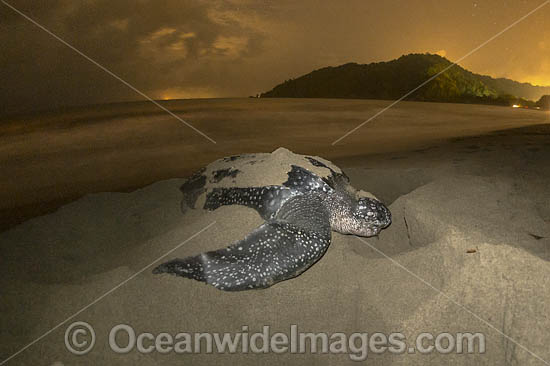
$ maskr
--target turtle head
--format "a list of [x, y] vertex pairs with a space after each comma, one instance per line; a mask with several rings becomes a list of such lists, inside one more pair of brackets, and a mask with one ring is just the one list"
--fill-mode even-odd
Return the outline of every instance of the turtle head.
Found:
[[365, 237], [377, 236], [381, 230], [387, 227], [391, 224], [391, 214], [388, 208], [381, 202], [373, 198], [365, 197], [357, 199], [357, 204], [354, 208], [352, 214], [352, 219], [347, 228], [347, 233]]

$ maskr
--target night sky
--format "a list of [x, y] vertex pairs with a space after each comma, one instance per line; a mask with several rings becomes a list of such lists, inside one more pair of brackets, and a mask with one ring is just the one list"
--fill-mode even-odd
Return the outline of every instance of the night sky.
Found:
[[[428, 52], [442, 54], [453, 62], [541, 4], [545, 0], [505, 1], [424, 0], [346, 1], [295, 0], [259, 1], [235, 0], [226, 1], [144, 0], [66, 0], [30, 1], [10, 0], [8, 2], [143, 92], [156, 99], [219, 97], [244, 97], [268, 90], [286, 79], [304, 74], [317, 68], [349, 62], [365, 63], [394, 59], [403, 54]], [[144, 99], [0, 2], [0, 71], [2, 112], [48, 109], [70, 105]], [[462, 66], [474, 72], [550, 86], [550, 3], [462, 62]]]

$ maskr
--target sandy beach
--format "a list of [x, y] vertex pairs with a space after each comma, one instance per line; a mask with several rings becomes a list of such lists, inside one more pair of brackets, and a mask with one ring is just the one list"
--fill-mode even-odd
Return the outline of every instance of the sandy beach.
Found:
[[[401, 354], [370, 352], [364, 362], [373, 365], [544, 365], [550, 362], [548, 343], [550, 324], [550, 189], [550, 116], [545, 112], [492, 106], [401, 102], [335, 145], [335, 140], [388, 105], [389, 101], [284, 99], [224, 99], [165, 102], [165, 106], [216, 141], [216, 145], [148, 103], [113, 104], [0, 120], [0, 161], [4, 178], [0, 182], [0, 213], [3, 231], [0, 235], [0, 325], [0, 362], [19, 352], [5, 365], [188, 364], [358, 364], [346, 353], [189, 353], [161, 352], [116, 354], [109, 345], [109, 333], [116, 324], [129, 324], [137, 333], [222, 332], [260, 332], [266, 324], [274, 332], [289, 333], [293, 324], [302, 332], [404, 334], [407, 346]], [[389, 206], [394, 222], [376, 238], [365, 239], [333, 233], [331, 247], [320, 261], [300, 276], [264, 290], [227, 293], [201, 283], [170, 276], [154, 276], [150, 269], [161, 261], [220, 248], [243, 237], [263, 221], [255, 211], [239, 206], [227, 206], [211, 212], [196, 211], [180, 212], [180, 186], [192, 172], [218, 158], [241, 153], [270, 152], [282, 146], [297, 153], [322, 156], [345, 170], [355, 188], [371, 192]], [[486, 350], [482, 353], [410, 352], [418, 333], [483, 333]], [[66, 328], [76, 320], [92, 324], [97, 338], [92, 352], [77, 357], [67, 350], [64, 340]]]

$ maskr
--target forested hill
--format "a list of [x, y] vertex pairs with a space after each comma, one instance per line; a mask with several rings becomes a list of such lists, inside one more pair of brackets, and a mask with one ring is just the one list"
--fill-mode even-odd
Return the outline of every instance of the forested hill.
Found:
[[[391, 61], [366, 64], [350, 63], [335, 67], [326, 67], [294, 79], [287, 80], [259, 97], [335, 98], [398, 99], [453, 63], [442, 56], [431, 54], [410, 54]], [[502, 78], [496, 79], [483, 75], [475, 74], [459, 66], [455, 65], [410, 95], [406, 100], [476, 103], [507, 104], [519, 98], [537, 100], [544, 94], [550, 94], [550, 87], [541, 87]]]

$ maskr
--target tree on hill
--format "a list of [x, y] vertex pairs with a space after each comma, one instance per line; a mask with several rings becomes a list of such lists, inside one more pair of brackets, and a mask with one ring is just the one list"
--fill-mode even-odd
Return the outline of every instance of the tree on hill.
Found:
[[550, 110], [550, 95], [544, 95], [537, 101], [536, 105], [542, 109], [545, 110]]
[[[509, 90], [518, 90], [519, 85], [523, 88], [542, 88], [505, 79], [495, 79], [473, 73], [441, 56], [432, 54], [408, 54], [391, 61], [365, 64], [350, 63], [334, 67], [325, 67], [296, 78], [287, 80], [267, 92], [261, 94], [260, 97], [313, 98], [353, 98], [397, 100], [437, 74], [435, 78], [408, 96], [406, 100], [512, 105], [524, 96], [506, 91]], [[533, 102], [522, 99], [522, 106]]]

